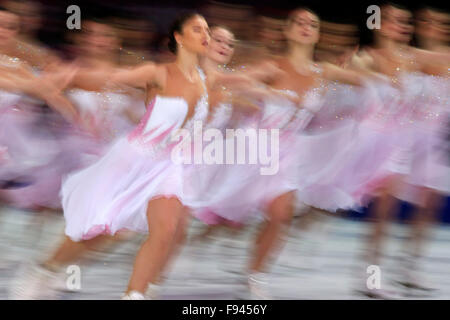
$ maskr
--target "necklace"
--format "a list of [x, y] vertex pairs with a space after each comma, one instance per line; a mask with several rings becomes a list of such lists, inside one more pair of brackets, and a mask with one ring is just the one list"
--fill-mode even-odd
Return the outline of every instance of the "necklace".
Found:
[[218, 64], [217, 66], [217, 70], [223, 72], [233, 72], [235, 71], [234, 68], [230, 68], [227, 64]]
[[188, 75], [187, 73], [183, 71], [177, 63], [176, 64], [177, 67], [183, 75], [190, 83], [194, 83], [195, 82], [193, 77]]
[[18, 67], [20, 63], [20, 59], [16, 57], [12, 57], [4, 54], [0, 54], [0, 65], [7, 67], [13, 68], [17, 68]]
[[415, 62], [414, 55], [407, 48], [403, 48], [402, 47], [391, 50], [391, 61], [392, 61], [397, 64], [396, 71], [400, 71], [404, 69], [408, 69], [409, 67], [408, 66], [415, 64]]
[[408, 48], [398, 47], [396, 48], [391, 49], [391, 52], [393, 56], [399, 59], [412, 59], [412, 55], [410, 51]]

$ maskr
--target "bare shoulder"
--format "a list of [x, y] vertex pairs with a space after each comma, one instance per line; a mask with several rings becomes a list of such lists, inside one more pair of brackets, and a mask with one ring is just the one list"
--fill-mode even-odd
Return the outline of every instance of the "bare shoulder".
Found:
[[411, 52], [414, 56], [415, 59], [420, 61], [424, 61], [424, 60], [433, 56], [433, 52], [424, 49], [416, 48], [411, 48]]
[[448, 61], [450, 58], [450, 52], [448, 49], [440, 51], [431, 51], [417, 48], [413, 48], [412, 51], [415, 57], [418, 61], [426, 63], [442, 61]]
[[314, 63], [315, 71], [324, 73], [331, 72], [338, 70], [341, 70], [342, 68], [336, 65], [329, 62], [323, 61], [321, 62], [316, 62]]
[[278, 68], [282, 68], [285, 64], [286, 66], [286, 58], [284, 57], [278, 56], [276, 57], [269, 57], [262, 60], [261, 61], [261, 65], [266, 66], [274, 66]]
[[335, 80], [336, 76], [342, 69], [339, 67], [335, 65], [328, 62], [319, 62], [321, 63], [316, 63], [316, 67], [318, 73], [319, 71], [321, 75], [324, 79], [331, 80]]
[[370, 69], [374, 66], [375, 62], [375, 57], [373, 56], [379, 54], [373, 49], [366, 48], [361, 50], [353, 57], [353, 59], [352, 63], [356, 64], [358, 66], [366, 69]]

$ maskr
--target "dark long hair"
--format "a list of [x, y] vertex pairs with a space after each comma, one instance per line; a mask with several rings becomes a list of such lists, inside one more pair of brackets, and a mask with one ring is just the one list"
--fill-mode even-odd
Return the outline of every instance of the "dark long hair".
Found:
[[195, 12], [189, 12], [179, 16], [172, 24], [169, 30], [169, 40], [168, 47], [171, 52], [175, 54], [177, 53], [177, 43], [174, 34], [175, 32], [180, 33], [181, 33], [184, 25], [187, 21], [196, 16], [201, 16], [199, 13]]

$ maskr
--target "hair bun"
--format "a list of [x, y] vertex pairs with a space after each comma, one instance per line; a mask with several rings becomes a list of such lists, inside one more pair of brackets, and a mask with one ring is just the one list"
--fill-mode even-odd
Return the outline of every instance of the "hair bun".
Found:
[[169, 51], [175, 54], [177, 50], [177, 43], [173, 34], [170, 34], [169, 37], [168, 47]]
[[194, 12], [188, 12], [178, 16], [178, 17], [172, 24], [169, 30], [169, 37], [168, 48], [172, 53], [176, 54], [177, 52], [177, 42], [176, 42], [174, 34], [175, 32], [180, 33], [182, 32], [182, 29], [185, 23], [193, 17], [199, 15], [198, 13]]

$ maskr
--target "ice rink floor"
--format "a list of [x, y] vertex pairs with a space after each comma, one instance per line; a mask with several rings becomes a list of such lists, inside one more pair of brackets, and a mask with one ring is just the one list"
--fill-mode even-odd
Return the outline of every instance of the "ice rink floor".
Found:
[[[368, 229], [367, 223], [336, 217], [327, 217], [307, 232], [299, 230], [297, 218], [292, 226], [284, 249], [280, 254], [270, 273], [270, 290], [275, 299], [366, 299], [356, 293], [354, 289], [365, 284], [365, 280], [369, 275], [365, 273], [365, 267], [360, 258], [364, 245], [364, 237]], [[222, 231], [204, 241], [193, 241], [192, 236], [199, 233], [203, 225], [192, 220], [189, 230], [189, 241], [174, 264], [162, 289], [162, 299], [238, 299], [245, 290], [243, 276], [253, 236], [257, 226], [256, 222], [237, 234]], [[11, 281], [27, 262], [43, 259], [57, 246], [63, 234], [64, 221], [61, 215], [51, 214], [41, 216], [3, 207], [0, 210], [0, 299], [8, 299], [8, 292]], [[93, 253], [90, 259], [81, 264], [81, 291], [60, 294], [60, 299], [119, 299], [126, 287], [137, 250], [143, 237], [138, 235], [117, 243], [109, 248]], [[426, 281], [439, 289], [432, 294], [423, 296], [414, 291], [399, 291], [407, 299], [450, 299], [450, 225], [442, 225], [434, 227], [421, 264]], [[394, 224], [390, 230], [390, 237], [386, 244], [386, 254], [381, 267], [381, 277], [382, 289], [398, 289], [392, 282], [401, 276], [398, 263], [406, 229], [406, 225]]]

